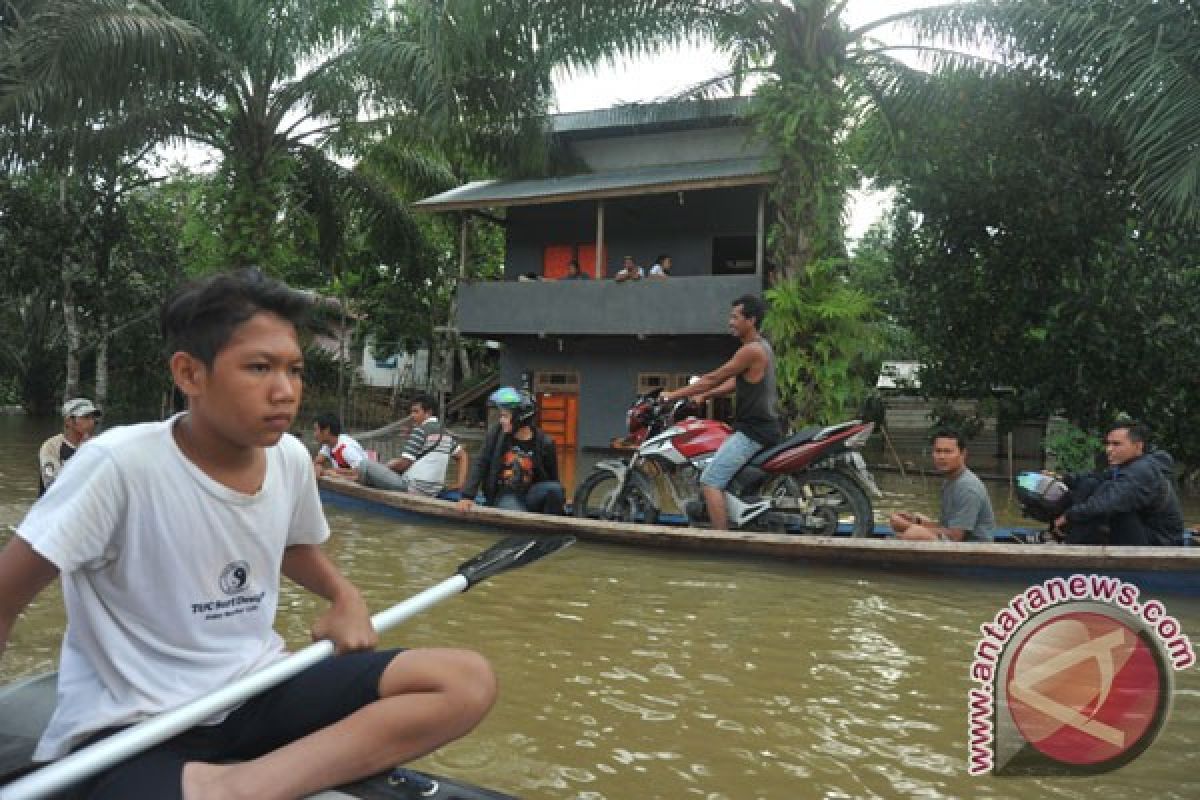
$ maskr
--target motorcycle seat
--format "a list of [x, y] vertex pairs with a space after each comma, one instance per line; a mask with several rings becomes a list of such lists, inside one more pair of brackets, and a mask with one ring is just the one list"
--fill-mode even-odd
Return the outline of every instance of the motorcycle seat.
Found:
[[780, 452], [810, 441], [825, 429], [823, 426], [809, 426], [786, 438], [778, 444], [762, 450], [750, 460], [749, 465], [758, 467], [764, 464]]

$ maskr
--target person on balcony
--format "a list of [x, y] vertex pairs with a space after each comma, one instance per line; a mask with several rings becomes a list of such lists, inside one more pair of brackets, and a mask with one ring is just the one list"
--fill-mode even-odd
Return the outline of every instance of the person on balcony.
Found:
[[501, 509], [561, 515], [565, 504], [565, 491], [559, 479], [554, 439], [533, 425], [536, 407], [529, 393], [502, 386], [489, 397], [488, 402], [499, 410], [499, 422], [491, 428], [473, 464], [458, 505], [460, 510], [467, 511], [473, 506], [476, 494], [482, 488], [488, 505]]
[[568, 263], [567, 268], [567, 274], [561, 279], [568, 281], [587, 280], [591, 280], [591, 276], [587, 273], [581, 270], [579, 262], [575, 259], [571, 259]]
[[623, 259], [622, 268], [614, 275], [614, 280], [619, 283], [630, 281], [636, 281], [641, 280], [644, 276], [644, 270], [636, 264], [632, 256], [626, 255]]
[[658, 256], [648, 272], [648, 278], [665, 279], [670, 277], [673, 263], [672, 257], [665, 253]]

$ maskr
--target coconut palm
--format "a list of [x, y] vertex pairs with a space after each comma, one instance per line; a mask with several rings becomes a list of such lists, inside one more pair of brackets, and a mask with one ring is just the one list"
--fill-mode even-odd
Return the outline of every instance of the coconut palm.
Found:
[[1188, 0], [1109, 0], [1083, 3], [1070, 0], [1022, 0], [1017, 3], [986, 0], [975, 13], [986, 15], [995, 31], [1002, 34], [1013, 58], [1035, 58], [1045, 69], [1075, 81], [1085, 106], [1101, 119], [1124, 132], [1135, 169], [1135, 185], [1147, 205], [1165, 219], [1200, 224], [1200, 47], [1200, 6]]

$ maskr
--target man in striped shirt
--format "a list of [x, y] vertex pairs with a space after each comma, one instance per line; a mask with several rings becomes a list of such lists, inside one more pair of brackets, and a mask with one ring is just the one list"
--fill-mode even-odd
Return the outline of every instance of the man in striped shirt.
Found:
[[365, 460], [360, 466], [358, 472], [360, 482], [371, 487], [411, 492], [436, 497], [445, 489], [445, 475], [450, 459], [455, 458], [457, 470], [457, 483], [449, 489], [459, 489], [465, 483], [469, 461], [466, 452], [447, 431], [435, 415], [436, 401], [431, 395], [422, 393], [410, 403], [410, 413], [414, 426], [400, 457], [390, 461], [385, 465]]

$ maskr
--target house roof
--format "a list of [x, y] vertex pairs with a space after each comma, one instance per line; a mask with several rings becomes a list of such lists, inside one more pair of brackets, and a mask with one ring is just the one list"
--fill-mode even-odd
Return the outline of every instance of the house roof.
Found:
[[571, 138], [609, 132], [615, 129], [682, 129], [698, 127], [713, 127], [715, 121], [732, 120], [746, 113], [749, 108], [750, 97], [726, 97], [710, 99], [640, 104], [626, 104], [604, 109], [556, 114], [549, 118], [550, 133]]
[[772, 160], [760, 157], [746, 157], [711, 161], [649, 166], [550, 178], [508, 181], [489, 180], [473, 182], [414, 203], [414, 208], [436, 212], [547, 204], [580, 200], [625, 197], [682, 191], [731, 187], [772, 183], [776, 169]]

